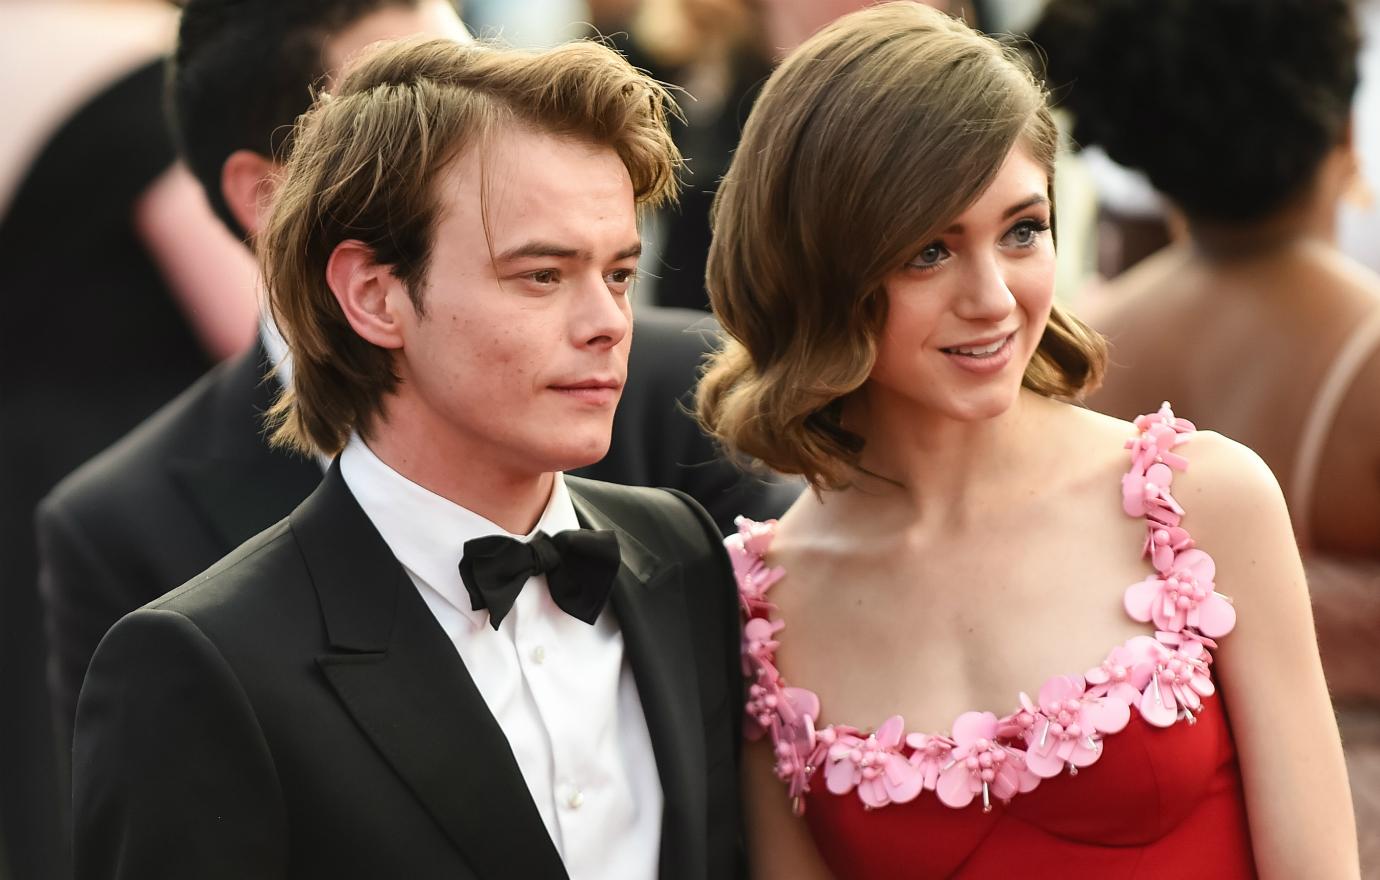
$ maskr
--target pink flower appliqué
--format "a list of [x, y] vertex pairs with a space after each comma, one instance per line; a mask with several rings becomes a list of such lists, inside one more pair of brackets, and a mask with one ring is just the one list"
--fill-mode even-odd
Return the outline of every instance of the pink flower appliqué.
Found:
[[856, 787], [860, 799], [868, 808], [879, 808], [891, 803], [905, 803], [914, 799], [924, 787], [924, 772], [902, 756], [899, 749], [903, 734], [904, 723], [901, 716], [892, 716], [873, 733], [865, 737], [855, 733], [840, 733], [828, 749], [825, 779], [829, 792], [842, 795]]
[[745, 517], [738, 517], [735, 521], [739, 531], [725, 540], [725, 546], [731, 561], [738, 587], [740, 600], [745, 613], [750, 617], [759, 616], [772, 607], [766, 597], [767, 592], [785, 573], [782, 567], [770, 567], [765, 564], [764, 557], [773, 536], [776, 520], [756, 522]]
[[1149, 556], [1156, 571], [1166, 574], [1172, 566], [1176, 555], [1194, 546], [1194, 541], [1186, 530], [1178, 526], [1169, 527], [1149, 520], [1146, 540], [1142, 553]]
[[1067, 766], [1071, 775], [1076, 775], [1078, 769], [1095, 763], [1102, 754], [1101, 735], [1119, 732], [1129, 720], [1129, 705], [1116, 697], [1088, 697], [1083, 678], [1073, 676], [1054, 676], [1040, 689], [1038, 706], [1033, 705], [1026, 694], [1021, 694], [1023, 709], [1017, 716], [1035, 716], [1033, 724], [1023, 726], [1022, 735], [1027, 745], [1025, 760], [1030, 771], [1044, 778], [1055, 777]]
[[1188, 549], [1176, 556], [1168, 572], [1153, 576], [1126, 589], [1124, 596], [1125, 609], [1133, 619], [1143, 622], [1153, 622], [1160, 631], [1179, 632], [1188, 627], [1194, 627], [1208, 637], [1219, 637], [1231, 631], [1235, 624], [1236, 613], [1228, 598], [1214, 591], [1215, 563], [1207, 553], [1197, 549]]
[[977, 795], [981, 794], [984, 812], [991, 812], [993, 797], [1008, 802], [1015, 794], [1032, 790], [1039, 784], [1040, 778], [1028, 770], [1021, 753], [997, 742], [999, 720], [991, 712], [967, 712], [957, 718], [953, 726], [954, 747], [949, 760], [941, 770], [935, 790], [941, 801], [950, 807], [965, 808]]
[[1169, 727], [1182, 717], [1191, 724], [1196, 720], [1194, 713], [1201, 710], [1203, 697], [1211, 696], [1216, 690], [1209, 673], [1211, 658], [1204, 641], [1187, 634], [1157, 633], [1153, 672], [1148, 686], [1144, 689], [1139, 702], [1140, 713], [1148, 723], [1161, 727]]
[[1143, 471], [1138, 468], [1131, 470], [1122, 478], [1123, 508], [1126, 513], [1134, 517], [1146, 517], [1168, 526], [1177, 526], [1184, 515], [1184, 510], [1173, 497], [1170, 490], [1174, 474], [1167, 464], [1156, 462]]
[[809, 790], [809, 781], [822, 757], [821, 737], [817, 735], [814, 724], [820, 712], [820, 701], [813, 692], [800, 688], [782, 688], [778, 701], [777, 725], [772, 732], [776, 759], [775, 770], [777, 777], [787, 783], [792, 800], [798, 799]]
[[909, 761], [920, 773], [924, 790], [935, 790], [942, 767], [947, 763], [955, 746], [954, 741], [948, 737], [918, 733], [908, 734], [905, 740], [906, 745], [912, 750]]
[[1147, 686], [1154, 671], [1154, 663], [1150, 653], [1155, 643], [1149, 636], [1141, 636], [1113, 649], [1101, 664], [1085, 673], [1084, 678], [1091, 694], [1112, 697], [1130, 706], [1139, 703], [1142, 690]]
[[754, 670], [764, 665], [772, 664], [775, 652], [780, 643], [774, 637], [785, 625], [783, 621], [775, 621], [760, 617], [751, 618], [743, 627], [741, 652], [743, 672], [746, 677], [754, 677]]

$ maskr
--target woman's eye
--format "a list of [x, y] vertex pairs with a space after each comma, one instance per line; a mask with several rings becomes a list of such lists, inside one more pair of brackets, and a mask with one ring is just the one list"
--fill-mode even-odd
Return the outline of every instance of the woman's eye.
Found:
[[1026, 220], [1019, 223], [1009, 231], [1008, 237], [1012, 243], [1019, 247], [1031, 247], [1037, 243], [1041, 234], [1049, 228], [1048, 224], [1033, 220]]
[[937, 268], [949, 255], [947, 248], [939, 242], [935, 242], [922, 249], [910, 263], [911, 267], [922, 269]]

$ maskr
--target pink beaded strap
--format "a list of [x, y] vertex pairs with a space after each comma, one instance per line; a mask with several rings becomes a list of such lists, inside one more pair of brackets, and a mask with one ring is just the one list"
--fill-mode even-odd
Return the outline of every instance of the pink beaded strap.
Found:
[[1233, 628], [1236, 614], [1229, 600], [1214, 589], [1215, 564], [1180, 525], [1185, 513], [1171, 493], [1175, 473], [1186, 469], [1188, 461], [1174, 450], [1193, 437], [1194, 425], [1175, 416], [1167, 402], [1158, 412], [1135, 419], [1138, 434], [1126, 443], [1132, 465], [1122, 481], [1124, 512], [1145, 522], [1147, 534], [1143, 550], [1154, 572], [1125, 590], [1124, 607], [1133, 620], [1155, 624], [1155, 634], [1134, 637], [1111, 651], [1100, 665], [1079, 676], [1054, 676], [1039, 689], [1036, 700], [1021, 692], [1016, 710], [1001, 718], [990, 712], [965, 712], [957, 718], [948, 734], [906, 733], [899, 714], [871, 732], [839, 723], [817, 727], [821, 702], [813, 691], [789, 686], [774, 664], [779, 635], [785, 626], [766, 595], [786, 572], [765, 562], [776, 524], [738, 518], [738, 533], [725, 539], [738, 583], [744, 625], [742, 644], [743, 671], [749, 681], [745, 733], [752, 741], [769, 735], [775, 750], [775, 773], [788, 787], [797, 815], [804, 811], [804, 796], [822, 779], [828, 791], [839, 796], [854, 792], [869, 809], [910, 801], [930, 790], [949, 807], [962, 808], [980, 799], [985, 811], [1067, 770], [1071, 776], [1100, 759], [1107, 736], [1125, 728], [1133, 706], [1149, 724], [1165, 728], [1181, 720], [1191, 723], [1215, 688], [1209, 672], [1215, 641]]

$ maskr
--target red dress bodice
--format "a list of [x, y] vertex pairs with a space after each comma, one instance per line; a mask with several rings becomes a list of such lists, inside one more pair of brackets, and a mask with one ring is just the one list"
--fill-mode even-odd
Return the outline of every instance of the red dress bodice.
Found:
[[1139, 435], [1127, 443], [1132, 465], [1122, 484], [1123, 508], [1148, 526], [1143, 549], [1154, 573], [1126, 590], [1122, 601], [1129, 616], [1153, 624], [1152, 632], [1113, 648], [1102, 664], [1080, 675], [1056, 676], [1003, 718], [987, 712], [964, 712], [945, 734], [906, 733], [899, 715], [872, 731], [836, 723], [815, 727], [822, 711], [817, 694], [787, 684], [774, 659], [786, 622], [776, 616], [767, 592], [786, 572], [765, 562], [775, 524], [740, 520], [740, 533], [728, 538], [744, 612], [743, 665], [749, 680], [746, 727], [749, 738], [769, 737], [776, 759], [775, 770], [825, 862], [838, 877], [858, 880], [942, 877], [1203, 878], [1230, 880], [1255, 876], [1241, 777], [1227, 713], [1210, 674], [1211, 652], [1236, 623], [1230, 600], [1214, 590], [1215, 564], [1182, 527], [1184, 512], [1171, 493], [1173, 474], [1188, 464], [1174, 449], [1192, 437], [1193, 424], [1174, 416], [1167, 403], [1158, 413], [1136, 419]]

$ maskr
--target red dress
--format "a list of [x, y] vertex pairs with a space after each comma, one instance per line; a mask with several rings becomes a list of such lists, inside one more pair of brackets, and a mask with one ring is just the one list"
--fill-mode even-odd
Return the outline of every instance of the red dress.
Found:
[[1211, 651], [1236, 622], [1230, 600], [1213, 590], [1214, 563], [1181, 525], [1184, 512], [1170, 493], [1174, 473], [1188, 464], [1174, 449], [1192, 437], [1192, 423], [1175, 418], [1167, 403], [1158, 413], [1135, 420], [1140, 434], [1127, 443], [1133, 465], [1123, 480], [1123, 507], [1148, 526], [1144, 550], [1153, 572], [1125, 591], [1125, 611], [1154, 628], [1113, 649], [1101, 665], [1080, 675], [1055, 676], [1032, 698], [1023, 693], [1011, 714], [964, 712], [945, 734], [906, 733], [898, 715], [871, 731], [836, 723], [815, 727], [821, 710], [817, 694], [785, 682], [773, 659], [786, 623], [775, 616], [766, 593], [785, 573], [764, 563], [775, 525], [741, 520], [739, 533], [728, 539], [744, 611], [743, 665], [749, 680], [746, 727], [750, 738], [770, 737], [776, 756], [776, 772], [829, 868], [840, 878], [894, 880], [913, 877], [1246, 878], [1255, 876], [1241, 780], [1230, 724], [1210, 674]]

